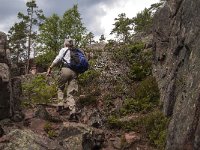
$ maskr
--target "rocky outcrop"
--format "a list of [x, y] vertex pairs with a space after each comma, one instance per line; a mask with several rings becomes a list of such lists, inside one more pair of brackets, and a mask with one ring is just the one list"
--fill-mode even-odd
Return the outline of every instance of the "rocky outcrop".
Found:
[[10, 67], [11, 67], [11, 63], [10, 59], [9, 52], [10, 51], [6, 50], [6, 40], [7, 38], [5, 33], [1, 32], [0, 33], [0, 120], [6, 118], [13, 116], [14, 112], [19, 111], [20, 102], [21, 88], [21, 82], [19, 78], [11, 78]]
[[32, 150], [30, 149], [39, 150], [64, 150], [64, 147], [60, 146], [59, 143], [48, 138], [37, 134], [32, 131], [27, 129], [28, 130], [12, 129], [9, 134], [3, 137], [0, 142], [0, 149], [9, 150], [13, 149], [18, 150], [23, 150], [27, 149]]
[[161, 97], [161, 101], [163, 104], [163, 110], [165, 115], [173, 117], [172, 118], [169, 125], [166, 149], [172, 150], [173, 149], [199, 149], [200, 145], [200, 79], [200, 53], [199, 49], [200, 37], [200, 8], [199, 10], [200, 1], [194, 0], [168, 0], [163, 8], [159, 10], [155, 16], [154, 25], [154, 38], [153, 42], [154, 50], [154, 74], [157, 79], [160, 90]]
[[0, 32], [0, 109], [0, 119], [2, 119], [10, 116], [10, 107], [11, 93], [12, 95], [11, 90], [10, 73], [8, 59], [6, 53], [6, 35], [2, 32]]

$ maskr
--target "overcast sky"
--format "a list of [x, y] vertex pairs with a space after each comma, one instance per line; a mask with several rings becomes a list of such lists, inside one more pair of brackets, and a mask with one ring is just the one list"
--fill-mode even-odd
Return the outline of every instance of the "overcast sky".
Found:
[[[78, 4], [79, 11], [81, 15], [82, 21], [85, 27], [97, 37], [104, 33], [108, 40], [108, 36], [113, 28], [114, 19], [117, 18], [120, 13], [125, 13], [127, 17], [131, 18], [135, 16], [138, 12], [142, 11], [145, 7], [148, 8], [154, 3], [159, 2], [159, 0], [36, 0], [38, 7], [44, 11], [45, 16], [50, 16], [54, 13], [58, 14], [58, 15], [62, 16], [66, 10], [73, 7], [74, 4]], [[27, 0], [0, 0], [1, 3], [0, 8], [0, 30], [7, 33], [9, 29], [14, 23], [18, 21], [17, 18], [17, 13], [20, 12], [26, 13], [26, 8], [25, 4]]]

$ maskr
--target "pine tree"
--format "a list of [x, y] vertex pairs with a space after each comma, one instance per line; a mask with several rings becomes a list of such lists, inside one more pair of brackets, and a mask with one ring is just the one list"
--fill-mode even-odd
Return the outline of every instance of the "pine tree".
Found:
[[60, 17], [56, 14], [54, 14], [48, 18], [46, 18], [45, 22], [40, 26], [39, 30], [40, 34], [38, 35], [37, 42], [39, 46], [37, 46], [37, 50], [38, 54], [36, 60], [37, 64], [43, 67], [44, 68], [46, 68], [57, 54], [59, 50], [63, 47], [64, 39], [67, 38], [71, 38], [75, 39], [76, 43], [76, 45], [81, 45], [79, 44], [83, 43], [86, 30], [86, 29], [81, 21], [80, 14], [78, 11], [78, 7], [79, 6], [75, 5], [70, 9], [68, 10], [64, 13], [63, 17]]
[[21, 60], [22, 62], [26, 57], [27, 59], [27, 55], [26, 51], [24, 51], [26, 48], [26, 40], [27, 32], [28, 32], [26, 28], [26, 23], [22, 21], [18, 23], [16, 23], [12, 26], [8, 32], [9, 46], [9, 48], [11, 52], [11, 58], [14, 64], [15, 63], [17, 66]]
[[62, 36], [61, 34], [61, 39], [67, 38], [69, 37], [75, 39], [76, 43], [76, 45], [79, 45], [80, 41], [82, 40], [83, 36], [86, 32], [86, 28], [83, 26], [82, 19], [80, 16], [80, 14], [78, 10], [78, 5], [74, 5], [73, 7], [65, 12], [62, 19], [61, 20], [60, 28], [61, 30]]
[[131, 32], [133, 29], [133, 21], [134, 20], [127, 18], [125, 13], [122, 13], [118, 15], [118, 18], [115, 18], [114, 28], [112, 29], [111, 34], [114, 34], [115, 33], [118, 38], [124, 42], [128, 42], [128, 40], [131, 34]]
[[[11, 46], [14, 49], [17, 44], [19, 48], [19, 44], [20, 39], [15, 39], [21, 36], [23, 35], [23, 39], [26, 39], [28, 44], [28, 46], [20, 46], [20, 48], [19, 52], [15, 54], [18, 55], [14, 57], [15, 53], [11, 54], [13, 55], [13, 59], [15, 57], [18, 59], [19, 59], [19, 54], [17, 54], [20, 52], [24, 54], [25, 54], [23, 60], [26, 61], [25, 71], [26, 75], [28, 73], [30, 68], [29, 63], [30, 59], [31, 47], [32, 42], [36, 39], [36, 36], [37, 26], [40, 26], [45, 18], [44, 14], [43, 16], [43, 11], [38, 9], [37, 5], [35, 1], [31, 1], [26, 3], [27, 9], [27, 14], [24, 14], [20, 12], [18, 14], [18, 18], [20, 21], [20, 23], [15, 24], [10, 28], [9, 35], [9, 40], [11, 43], [10, 47]], [[21, 34], [20, 35], [20, 36], [15, 36], [17, 32], [17, 35]], [[22, 33], [20, 33], [19, 28], [20, 28]], [[13, 51], [17, 51], [19, 50], [11, 50]]]
[[99, 41], [101, 42], [105, 40], [106, 39], [103, 33], [100, 37]]

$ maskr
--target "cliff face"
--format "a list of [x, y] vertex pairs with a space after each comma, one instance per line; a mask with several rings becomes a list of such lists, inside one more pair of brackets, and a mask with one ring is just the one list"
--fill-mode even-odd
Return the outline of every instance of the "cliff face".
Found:
[[2, 32], [0, 32], [0, 119], [2, 119], [10, 116], [10, 108], [11, 92], [12, 92], [11, 90], [10, 73], [9, 64], [8, 59], [6, 53], [6, 35]]
[[153, 41], [154, 47], [154, 75], [157, 79], [160, 90], [161, 97], [161, 101], [163, 104], [163, 110], [166, 115], [172, 117], [168, 130], [168, 133], [166, 149], [198, 149], [200, 146], [200, 123], [199, 119], [200, 115], [200, 6], [200, 1], [196, 0], [168, 0], [163, 8], [161, 8], [154, 18], [154, 37]]
[[[0, 120], [6, 118], [11, 117], [15, 117], [15, 115], [19, 114], [20, 110], [20, 105], [21, 87], [21, 82], [20, 78], [16, 77], [11, 77], [10, 69], [11, 67], [11, 61], [9, 57], [9, 53], [6, 49], [6, 47], [7, 37], [5, 33], [1, 32], [0, 33]], [[15, 119], [14, 119], [14, 120], [18, 121]]]

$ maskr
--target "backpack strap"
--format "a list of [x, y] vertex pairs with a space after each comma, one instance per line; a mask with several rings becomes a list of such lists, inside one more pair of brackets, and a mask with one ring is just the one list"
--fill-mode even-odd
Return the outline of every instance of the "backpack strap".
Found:
[[63, 60], [66, 64], [67, 62], [64, 58], [69, 49], [67, 49], [64, 53], [62, 58], [62, 62]]

